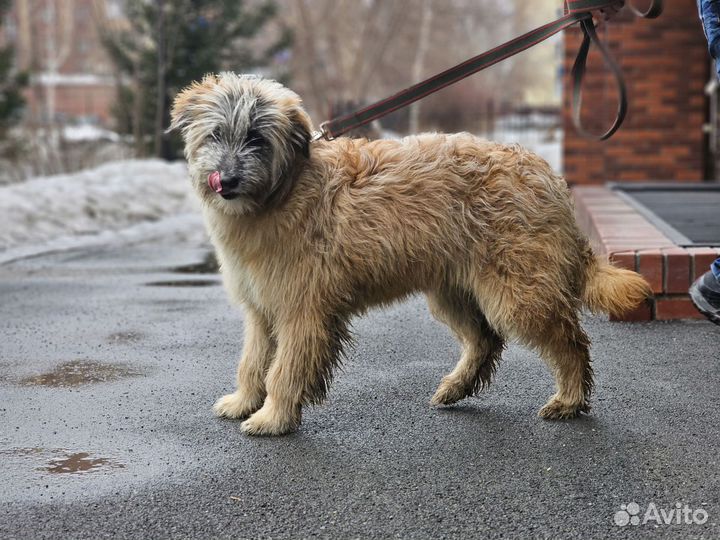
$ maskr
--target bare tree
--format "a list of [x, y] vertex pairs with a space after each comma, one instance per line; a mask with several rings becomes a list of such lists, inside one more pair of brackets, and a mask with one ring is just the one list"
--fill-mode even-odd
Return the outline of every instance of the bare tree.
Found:
[[54, 0], [48, 0], [46, 8], [46, 18], [48, 30], [45, 34], [44, 74], [45, 82], [45, 105], [48, 122], [53, 123], [56, 115], [56, 88], [61, 66], [68, 58], [72, 49], [72, 38], [74, 30], [74, 0], [65, 0], [61, 2]]
[[[296, 39], [293, 54], [292, 84], [305, 98], [310, 112], [323, 118], [338, 112], [338, 104], [346, 103], [357, 106], [379, 99], [425, 78], [428, 74], [442, 71], [510, 38], [515, 32], [516, 4], [489, 0], [395, 0], [391, 2], [378, 0], [284, 0], [287, 22], [295, 31]], [[484, 96], [492, 94], [507, 98], [520, 93], [518, 87], [512, 84], [514, 60], [493, 67], [492, 76], [482, 75], [463, 81], [458, 87], [440, 92], [439, 97], [412, 105], [407, 118], [408, 128], [412, 132], [421, 129], [423, 110], [436, 117], [431, 109], [456, 108], [458, 104], [446, 98], [450, 95], [471, 101], [467, 105], [477, 104], [475, 111], [485, 110]], [[463, 119], [459, 113], [452, 113], [455, 118]]]
[[[413, 80], [418, 81], [422, 78], [425, 58], [429, 45], [431, 25], [433, 17], [433, 0], [423, 0], [422, 18], [418, 38], [418, 44], [416, 50], [415, 59], [412, 72]], [[419, 101], [412, 104], [409, 113], [409, 124], [408, 128], [410, 132], [417, 132], [419, 128], [419, 117], [421, 104]]]
[[164, 125], [163, 123], [165, 110], [166, 92], [166, 32], [165, 23], [166, 17], [165, 0], [155, 0], [157, 12], [157, 86], [154, 131], [154, 155], [161, 156], [162, 148]]
[[[408, 50], [404, 43], [395, 46], [406, 37], [415, 15], [409, 8], [413, 0], [396, 0], [392, 2], [376, 0], [368, 0], [361, 2], [354, 0], [294, 0], [290, 3], [286, 0], [286, 18], [288, 24], [294, 27], [296, 38], [293, 55], [293, 83], [306, 97], [309, 107], [313, 112], [327, 114], [333, 105], [346, 102], [361, 103], [381, 94], [385, 90], [384, 73], [392, 61], [398, 58], [398, 52]], [[408, 79], [407, 62], [403, 62], [401, 66], [396, 65], [394, 70], [404, 72], [401, 79]]]

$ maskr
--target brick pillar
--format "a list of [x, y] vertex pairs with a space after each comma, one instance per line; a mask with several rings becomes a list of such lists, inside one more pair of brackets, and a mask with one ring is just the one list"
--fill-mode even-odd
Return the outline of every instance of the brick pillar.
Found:
[[[652, 20], [636, 19], [627, 8], [603, 30], [599, 28], [599, 33], [622, 68], [628, 89], [629, 111], [623, 127], [607, 142], [594, 142], [583, 138], [575, 132], [570, 115], [571, 93], [569, 74], [582, 37], [577, 26], [565, 32], [564, 118], [565, 138], [563, 153], [565, 175], [569, 182], [583, 184], [615, 181], [652, 180], [701, 181], [704, 175], [704, 138], [702, 127], [706, 117], [706, 100], [703, 89], [709, 75], [707, 48], [696, 6], [696, 0], [672, 0], [665, 3], [665, 10], [659, 19]], [[587, 75], [583, 88], [583, 119], [587, 127], [599, 132], [609, 127], [616, 109], [616, 93], [614, 83], [605, 68], [600, 55], [593, 52], [589, 58]], [[646, 0], [633, 0], [639, 6], [647, 5]]]

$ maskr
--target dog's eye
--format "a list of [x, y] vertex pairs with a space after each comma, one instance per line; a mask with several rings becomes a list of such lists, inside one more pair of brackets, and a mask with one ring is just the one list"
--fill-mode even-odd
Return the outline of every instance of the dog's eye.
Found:
[[247, 133], [245, 139], [244, 146], [250, 148], [258, 148], [262, 146], [264, 142], [264, 138], [258, 130], [251, 128]]
[[212, 132], [210, 136], [211, 136], [212, 139], [218, 142], [220, 141], [221, 133], [221, 129], [218, 127], [216, 127]]

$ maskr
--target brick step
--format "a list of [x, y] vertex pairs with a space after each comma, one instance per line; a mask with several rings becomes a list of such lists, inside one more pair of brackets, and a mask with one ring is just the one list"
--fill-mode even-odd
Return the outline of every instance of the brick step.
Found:
[[608, 188], [594, 186], [573, 188], [578, 224], [588, 236], [596, 253], [605, 256], [617, 266], [639, 272], [649, 281], [655, 296], [636, 310], [619, 318], [611, 318], [611, 320], [633, 321], [693, 319], [704, 317], [694, 308], [687, 290], [694, 280], [708, 270], [711, 264], [720, 254], [720, 249], [703, 247], [687, 248], [678, 246], [650, 223], [630, 205]]

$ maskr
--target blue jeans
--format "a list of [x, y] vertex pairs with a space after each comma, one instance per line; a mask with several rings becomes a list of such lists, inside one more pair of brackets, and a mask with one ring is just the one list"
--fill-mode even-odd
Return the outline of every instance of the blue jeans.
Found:
[[[697, 0], [698, 10], [708, 44], [708, 49], [712, 58], [716, 60], [715, 65], [719, 79], [720, 77], [720, 0]], [[716, 278], [720, 281], [720, 257], [711, 264], [711, 270]]]
[[[708, 50], [713, 59], [720, 59], [720, 0], [697, 0], [698, 10], [702, 23], [703, 28], [708, 44]], [[719, 62], [715, 62], [717, 67]], [[720, 72], [718, 74], [720, 78]]]

